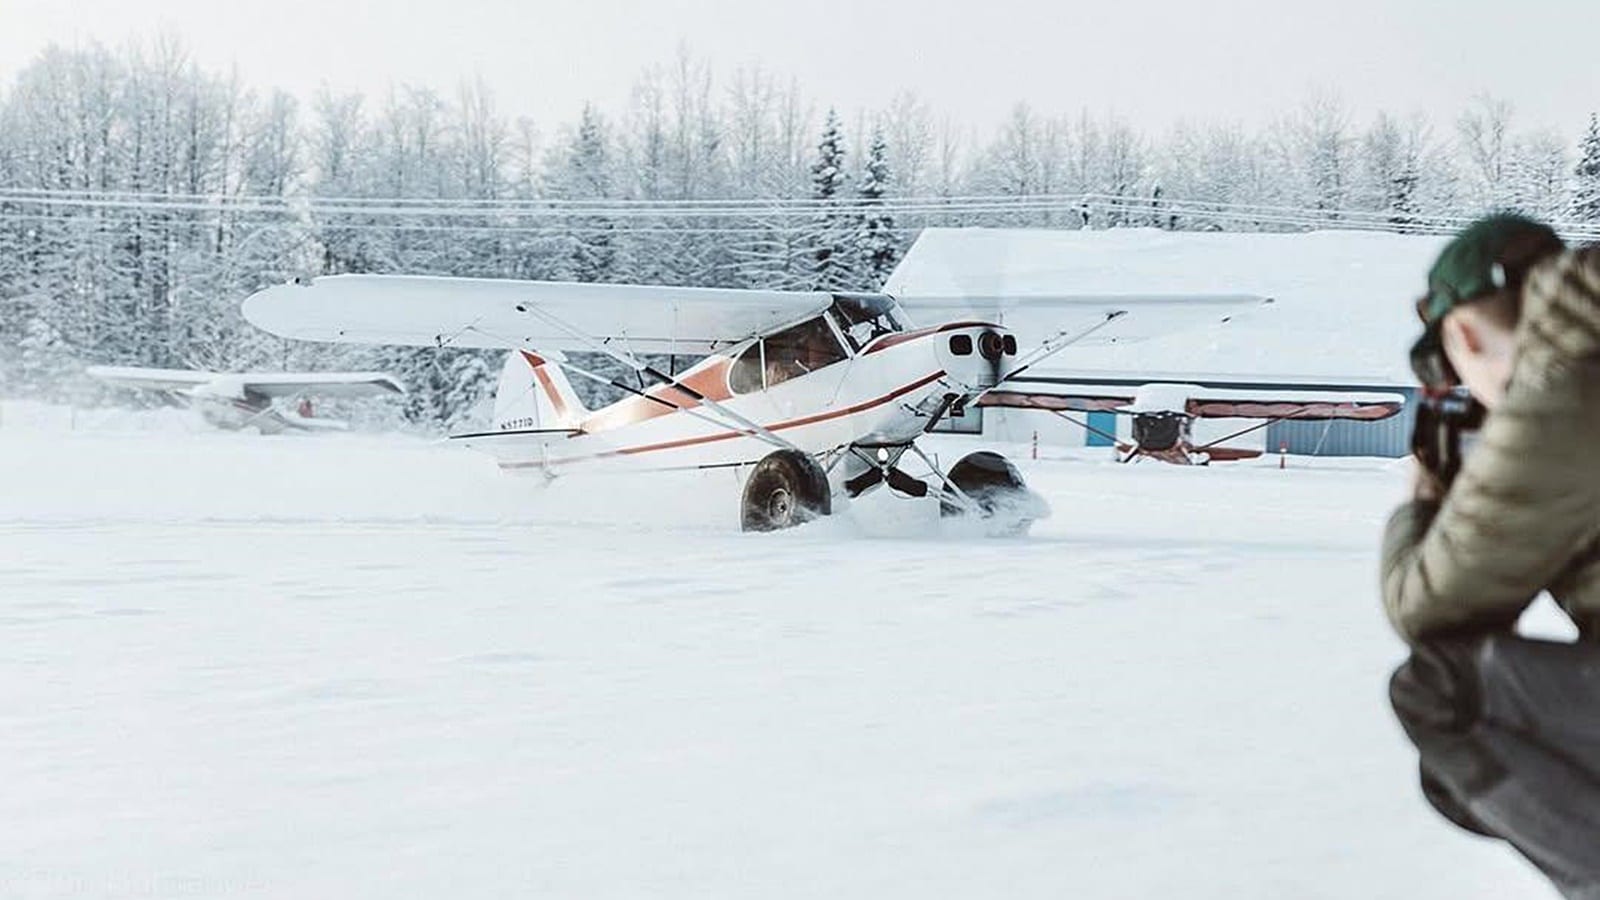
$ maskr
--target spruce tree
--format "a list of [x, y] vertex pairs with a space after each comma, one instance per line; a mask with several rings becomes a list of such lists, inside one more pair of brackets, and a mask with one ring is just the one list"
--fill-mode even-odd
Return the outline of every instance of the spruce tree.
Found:
[[874, 134], [860, 184], [859, 195], [863, 208], [857, 231], [857, 252], [859, 280], [864, 287], [879, 289], [893, 270], [898, 259], [899, 250], [893, 215], [883, 208], [883, 199], [888, 191], [891, 179], [886, 142], [880, 130]]
[[[586, 106], [578, 126], [559, 161], [548, 186], [549, 194], [558, 199], [576, 201], [608, 199], [611, 195], [611, 170], [608, 138], [602, 119], [592, 106]], [[598, 282], [612, 280], [616, 263], [615, 223], [604, 215], [581, 215], [570, 218], [569, 250], [557, 268], [557, 277], [582, 282]]]
[[1580, 145], [1580, 158], [1575, 170], [1571, 211], [1572, 217], [1579, 222], [1600, 222], [1600, 120], [1592, 113], [1588, 130]]
[[838, 208], [839, 192], [845, 182], [843, 137], [836, 112], [830, 108], [817, 150], [817, 157], [811, 168], [812, 198], [819, 203], [808, 237], [812, 248], [811, 288], [818, 290], [843, 290], [852, 286], [853, 276], [851, 255], [849, 251], [849, 226]]
[[1398, 169], [1390, 176], [1387, 199], [1388, 221], [1399, 233], [1409, 233], [1416, 227], [1418, 212], [1416, 194], [1418, 173], [1415, 159], [1409, 153]]
[[1177, 214], [1168, 213], [1163, 204], [1163, 196], [1164, 192], [1161, 184], [1157, 181], [1152, 188], [1150, 202], [1149, 226], [1160, 229], [1171, 231], [1177, 229]]

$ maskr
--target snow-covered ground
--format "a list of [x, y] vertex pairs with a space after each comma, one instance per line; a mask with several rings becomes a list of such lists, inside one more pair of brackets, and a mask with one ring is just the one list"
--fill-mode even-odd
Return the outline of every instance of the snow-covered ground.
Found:
[[503, 477], [481, 456], [422, 440], [366, 436], [265, 437], [38, 415], [6, 407], [0, 424], [0, 897], [675, 897], [1496, 898], [1549, 894], [1510, 852], [1454, 831], [1427, 811], [1413, 783], [1414, 758], [1386, 709], [1384, 681], [1403, 650], [1385, 628], [1374, 591], [1377, 532], [1406, 475], [1392, 461], [1296, 461], [1187, 470], [1086, 459], [1020, 462], [1057, 511], [1026, 540], [870, 536], [894, 510], [866, 502], [840, 518], [776, 536], [738, 534], [731, 477], [536, 482]]

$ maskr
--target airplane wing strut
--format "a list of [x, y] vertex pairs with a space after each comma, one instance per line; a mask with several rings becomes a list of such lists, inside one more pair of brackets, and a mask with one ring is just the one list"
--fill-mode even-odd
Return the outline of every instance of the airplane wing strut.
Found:
[[[1280, 422], [1299, 417], [1306, 410], [1303, 408], [1292, 413], [1265, 420], [1246, 428], [1209, 442], [1203, 446], [1195, 448], [1194, 452], [1204, 452], [1229, 441], [1269, 427]], [[1327, 419], [1330, 426], [1333, 420]]]
[[[616, 349], [579, 331], [547, 311], [531, 305], [518, 305], [517, 311], [533, 316], [558, 329], [597, 352], [601, 353], [643, 374], [647, 374], [664, 384], [684, 393], [697, 402], [723, 416], [726, 421], [715, 423], [724, 426], [730, 421], [777, 447], [802, 452], [798, 447], [756, 422], [731, 410], [685, 383], [677, 376], [664, 373], [627, 352]], [[674, 404], [664, 398], [639, 391], [634, 392], [668, 404], [684, 412], [694, 412], [686, 405]], [[704, 420], [708, 417], [698, 416]]]
[[1015, 377], [1033, 366], [1100, 331], [1127, 314], [1127, 310], [1117, 310], [1107, 314], [1102, 321], [1078, 332], [1060, 331], [1045, 340], [1018, 361], [1018, 365], [1001, 377], [1000, 382]]

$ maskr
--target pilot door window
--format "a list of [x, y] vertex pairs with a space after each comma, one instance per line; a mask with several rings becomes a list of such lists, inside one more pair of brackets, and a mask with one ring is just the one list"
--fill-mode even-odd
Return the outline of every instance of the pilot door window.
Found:
[[845, 360], [846, 354], [826, 320], [818, 317], [767, 337], [763, 342], [763, 369], [767, 388], [810, 373]]

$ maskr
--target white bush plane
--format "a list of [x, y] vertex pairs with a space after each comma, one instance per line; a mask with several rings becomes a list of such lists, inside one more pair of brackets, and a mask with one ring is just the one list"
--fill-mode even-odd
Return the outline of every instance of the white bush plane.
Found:
[[348, 427], [344, 421], [312, 416], [311, 401], [313, 397], [354, 397], [405, 393], [404, 387], [392, 376], [378, 372], [269, 372], [219, 373], [206, 371], [132, 367], [91, 366], [86, 369], [88, 375], [116, 386], [159, 393], [170, 403], [194, 408], [211, 426], [231, 430], [253, 427], [264, 433], [341, 430]]
[[[1197, 465], [1258, 457], [1262, 451], [1222, 445], [1281, 421], [1380, 420], [1400, 413], [1406, 400], [1402, 394], [1375, 392], [1350, 392], [1301, 388], [1291, 384], [1265, 386], [1266, 390], [1208, 387], [1195, 384], [1157, 382], [1140, 385], [1084, 383], [1080, 384], [1023, 380], [983, 395], [980, 405], [1049, 411], [1113, 443], [1123, 463], [1149, 458], [1178, 465]], [[1258, 423], [1196, 447], [1191, 432], [1195, 419], [1261, 419]], [[1108, 412], [1132, 418], [1130, 441], [1124, 441], [1068, 414], [1072, 412]]]
[[[1070, 346], [1135, 340], [1214, 323], [1269, 301], [1246, 295], [918, 298], [911, 311], [956, 314], [950, 321], [914, 329], [904, 308], [888, 295], [533, 282], [405, 276], [338, 275], [278, 285], [246, 298], [242, 313], [255, 325], [282, 337], [306, 340], [510, 350], [497, 390], [492, 431], [457, 437], [493, 455], [504, 470], [550, 476], [570, 471], [746, 468], [741, 517], [745, 530], [774, 530], [830, 513], [835, 495], [854, 498], [883, 485], [907, 497], [937, 496], [946, 513], [977, 513], [1002, 530], [1020, 531], [1049, 510], [1003, 456], [972, 452], [943, 473], [915, 442], [951, 411], [979, 401], [1007, 379]], [[1036, 347], [1020, 350], [1015, 336], [997, 321], [1018, 304], [1048, 312], [1059, 327]], [[568, 375], [609, 384], [632, 395], [597, 410], [583, 407]], [[566, 355], [580, 352], [605, 354], [638, 374], [634, 385], [585, 369]], [[663, 371], [645, 358], [652, 353], [703, 357], [683, 371]], [[899, 466], [908, 453], [929, 470], [919, 478]]]

